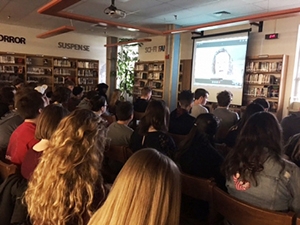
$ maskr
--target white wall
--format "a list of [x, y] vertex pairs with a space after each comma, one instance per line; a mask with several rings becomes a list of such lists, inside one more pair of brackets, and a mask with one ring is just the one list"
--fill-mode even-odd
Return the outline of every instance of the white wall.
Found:
[[[166, 37], [164, 36], [155, 36], [149, 38], [153, 41], [149, 42], [144, 42], [142, 46], [140, 47], [139, 48], [139, 60], [142, 61], [164, 61], [165, 59], [165, 53], [166, 49], [165, 47], [165, 51], [160, 51], [158, 50], [158, 46], [165, 46], [166, 44]], [[153, 51], [153, 46], [157, 48], [157, 51]], [[150, 50], [151, 48], [152, 50]]]
[[[67, 33], [44, 39], [36, 38], [36, 35], [46, 32], [46, 30], [35, 29], [17, 26], [13, 26], [5, 24], [0, 24], [0, 34], [5, 35], [18, 37], [22, 37], [26, 38], [26, 44], [17, 44], [5, 42], [0, 42], [0, 51], [5, 52], [12, 52], [26, 54], [33, 54], [55, 56], [78, 58], [87, 59], [99, 60], [99, 69], [101, 73], [99, 71], [99, 78], [100, 82], [105, 82], [106, 76], [105, 70], [101, 70], [102, 66], [105, 68], [106, 60], [106, 49], [104, 46], [106, 43], [106, 37], [93, 36], [89, 35], [80, 34], [73, 32]], [[58, 48], [58, 42], [70, 43], [82, 45], [90, 45], [90, 51], [84, 51], [74, 50], [68, 49]]]
[[[257, 31], [257, 27], [253, 26], [252, 29], [253, 30], [250, 35], [247, 56], [254, 56], [266, 54], [273, 55], [278, 55], [285, 54], [289, 56], [285, 91], [284, 98], [283, 113], [283, 117], [288, 114], [287, 107], [289, 106], [291, 94], [293, 78], [294, 62], [295, 61], [296, 45], [300, 16], [295, 17], [291, 17], [280, 19], [265, 21], [263, 28], [263, 32], [259, 33]], [[191, 33], [186, 33], [181, 35], [181, 59], [192, 59], [192, 46]], [[205, 34], [212, 33], [216, 33], [228, 31], [233, 30], [245, 29], [250, 27], [250, 25], [243, 25], [245, 26], [234, 27], [230, 27], [223, 29], [214, 30], [210, 31], [205, 31]], [[265, 40], [265, 34], [275, 33], [279, 33], [279, 39], [271, 40]]]

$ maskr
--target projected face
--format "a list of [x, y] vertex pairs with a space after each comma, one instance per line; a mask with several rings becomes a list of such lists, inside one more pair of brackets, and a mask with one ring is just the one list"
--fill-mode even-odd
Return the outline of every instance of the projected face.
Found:
[[212, 67], [213, 72], [216, 76], [221, 78], [227, 75], [231, 75], [232, 73], [232, 62], [230, 54], [228, 53], [226, 49], [222, 48], [215, 53], [213, 60], [213, 69]]

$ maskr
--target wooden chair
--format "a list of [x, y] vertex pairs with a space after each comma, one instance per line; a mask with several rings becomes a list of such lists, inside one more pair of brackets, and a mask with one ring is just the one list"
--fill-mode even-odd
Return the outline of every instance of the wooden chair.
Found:
[[133, 154], [131, 150], [126, 146], [115, 146], [111, 145], [104, 153], [104, 155], [110, 159], [112, 159], [119, 162], [124, 163], [128, 160], [129, 157]]
[[186, 135], [182, 135], [170, 133], [168, 133], [173, 139], [176, 145], [179, 146], [180, 142], [181, 142], [188, 136]]
[[293, 212], [285, 213], [262, 209], [249, 204], [239, 200], [231, 196], [220, 189], [214, 185], [213, 190], [213, 208], [219, 213], [227, 219], [231, 223], [235, 225], [293, 225], [293, 217], [296, 215]]
[[17, 166], [13, 164], [8, 164], [2, 161], [0, 161], [0, 177], [3, 181], [4, 180], [10, 175], [16, 173], [17, 169]]
[[213, 179], [206, 179], [195, 177], [183, 173], [181, 174], [182, 184], [182, 193], [188, 196], [198, 200], [206, 201], [209, 203], [210, 213], [208, 219], [208, 223], [211, 224], [216, 224], [218, 220], [218, 219], [214, 210], [213, 211], [212, 192], [213, 188], [215, 185], [215, 183]]

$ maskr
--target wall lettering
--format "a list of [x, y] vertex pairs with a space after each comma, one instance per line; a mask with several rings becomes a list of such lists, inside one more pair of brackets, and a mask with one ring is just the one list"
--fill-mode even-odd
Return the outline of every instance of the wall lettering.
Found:
[[70, 49], [82, 51], [90, 51], [90, 46], [86, 45], [82, 45], [70, 43], [58, 42], [58, 48]]
[[145, 53], [161, 52], [163, 52], [165, 51], [165, 45], [160, 45], [162, 46], [155, 46], [149, 47], [145, 47]]
[[0, 42], [14, 43], [19, 44], [26, 44], [26, 39], [23, 37], [17, 37], [5, 35], [0, 34]]

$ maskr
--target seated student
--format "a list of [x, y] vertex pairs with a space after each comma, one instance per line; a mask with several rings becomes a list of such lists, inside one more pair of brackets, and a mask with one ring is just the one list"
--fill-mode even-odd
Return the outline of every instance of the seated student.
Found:
[[178, 105], [177, 109], [173, 110], [170, 115], [169, 132], [173, 134], [176, 134], [185, 135], [189, 133], [193, 126], [195, 121], [195, 118], [189, 114], [189, 112], [192, 107], [193, 101], [193, 97], [194, 97], [193, 93], [187, 90], [183, 90], [179, 95], [178, 101]]
[[204, 106], [207, 102], [207, 100], [209, 96], [209, 92], [207, 90], [200, 88], [195, 90], [195, 99], [194, 104], [191, 111], [191, 115], [195, 118], [197, 118], [200, 114], [204, 113], [208, 113], [208, 109], [205, 107]]
[[44, 150], [48, 148], [49, 144], [49, 140], [56, 129], [60, 121], [67, 115], [68, 111], [61, 106], [54, 104], [49, 105], [43, 109], [37, 120], [35, 134], [35, 138], [40, 141], [27, 151], [24, 158], [23, 162], [21, 166], [21, 173], [24, 178], [28, 180], [36, 167], [42, 155]]
[[23, 93], [23, 95], [16, 99], [16, 105], [17, 111], [24, 120], [24, 122], [19, 126], [16, 129], [12, 134], [10, 138], [8, 146], [6, 155], [6, 159], [17, 165], [21, 165], [24, 159], [26, 152], [35, 145], [39, 141], [34, 137], [36, 126], [36, 122], [39, 115], [44, 106], [44, 102], [40, 93], [34, 90], [28, 90]]
[[128, 125], [132, 119], [133, 117], [133, 106], [130, 102], [126, 101], [127, 102], [120, 102], [117, 107], [116, 112], [118, 120], [117, 121], [112, 123], [108, 128], [107, 135], [107, 137], [111, 139], [110, 145], [129, 145], [131, 135], [132, 135], [133, 131]]
[[242, 129], [236, 145], [228, 154], [224, 162], [223, 168], [227, 179], [226, 184], [229, 193], [239, 199], [259, 207], [266, 209], [278, 211], [287, 211], [291, 210], [297, 213], [300, 213], [300, 197], [299, 193], [300, 185], [300, 169], [294, 164], [282, 158], [282, 137], [280, 125], [273, 114], [266, 112], [259, 112], [250, 117]]
[[149, 101], [150, 100], [152, 95], [152, 91], [150, 87], [146, 86], [141, 90], [141, 96], [139, 98], [138, 97], [134, 103], [134, 111], [139, 112], [145, 112], [146, 109], [148, 105]]
[[56, 130], [50, 138], [49, 145], [46, 151], [44, 151], [39, 163], [34, 171], [28, 184], [28, 188], [25, 193], [25, 200], [31, 222], [39, 225], [58, 224], [73, 225], [77, 224], [86, 225], [90, 217], [93, 213], [101, 204], [105, 195], [102, 178], [100, 171], [105, 143], [105, 138], [100, 135], [101, 130], [98, 129], [98, 118], [92, 111], [85, 109], [79, 109], [74, 111], [60, 122]]
[[113, 185], [107, 199], [99, 210], [92, 217], [88, 225], [128, 225], [175, 225], [179, 225], [180, 206], [181, 190], [180, 173], [175, 163], [167, 157], [153, 149], [143, 149], [131, 156], [124, 166]]
[[90, 101], [93, 97], [97, 95], [97, 91], [93, 91], [95, 90], [87, 92], [83, 99], [80, 102], [77, 106], [77, 108], [82, 109], [91, 109], [92, 106], [91, 105]]
[[229, 130], [224, 141], [225, 145], [231, 148], [234, 147], [235, 144], [239, 134], [246, 123], [251, 116], [256, 113], [264, 111], [264, 109], [260, 104], [252, 103], [247, 106], [245, 111], [243, 114], [242, 118], [238, 121], [236, 125], [232, 126]]
[[226, 136], [229, 130], [232, 126], [236, 124], [239, 119], [239, 115], [235, 112], [233, 112], [229, 110], [229, 106], [232, 100], [232, 93], [230, 92], [225, 90], [217, 94], [217, 98], [218, 106], [213, 112], [214, 115], [219, 118], [220, 122], [220, 124], [218, 130], [216, 134], [216, 141], [219, 143], [223, 143]]
[[107, 84], [103, 83], [99, 83], [99, 85], [98, 83], [95, 89], [98, 93], [99, 96], [103, 96], [107, 102], [108, 100], [106, 93], [108, 89], [109, 86]]
[[69, 88], [65, 87], [58, 87], [53, 93], [51, 97], [51, 103], [56, 104], [62, 105], [63, 107], [67, 109], [67, 103], [71, 95], [71, 90]]
[[79, 86], [75, 86], [77, 87], [74, 87], [72, 91], [72, 95], [69, 99], [67, 103], [67, 107], [69, 111], [70, 112], [74, 111], [79, 103], [80, 103], [81, 100], [83, 95], [83, 88]]
[[169, 118], [168, 110], [166, 107], [164, 102], [156, 100], [149, 102], [149, 104], [144, 115], [141, 119], [138, 127], [133, 133], [131, 137], [129, 146], [132, 151], [135, 152], [143, 148], [155, 148], [160, 152], [172, 158], [175, 154], [176, 146], [173, 139], [167, 133], [167, 121], [169, 121], [168, 116]]
[[296, 112], [294, 112], [287, 116], [282, 119], [281, 124], [282, 129], [283, 133], [283, 139], [284, 143], [287, 143], [289, 139], [290, 138], [295, 135], [295, 134], [300, 133], [300, 111]]
[[270, 105], [270, 103], [264, 98], [256, 98], [253, 102], [253, 103], [260, 104], [264, 109], [264, 111], [269, 111]]
[[13, 87], [2, 87], [0, 90], [0, 118], [4, 116], [5, 116], [6, 113], [9, 113], [10, 109], [13, 107], [14, 101], [14, 96]]
[[72, 80], [67, 78], [65, 81], [64, 86], [65, 87], [67, 88], [72, 92], [75, 86], [75, 84]]

